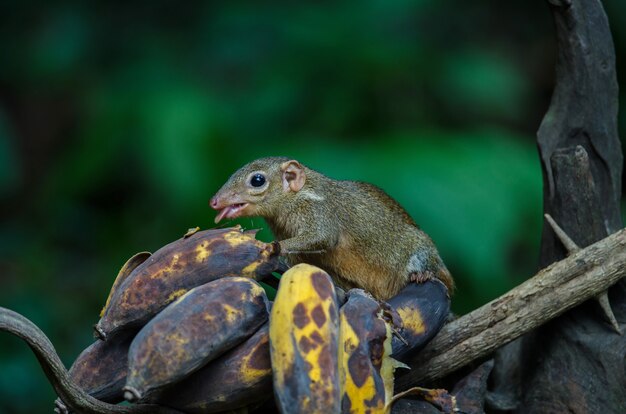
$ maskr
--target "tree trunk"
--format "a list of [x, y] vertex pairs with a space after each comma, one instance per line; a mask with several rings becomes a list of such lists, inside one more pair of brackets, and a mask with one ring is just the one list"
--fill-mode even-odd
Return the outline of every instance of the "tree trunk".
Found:
[[[607, 18], [599, 0], [549, 0], [556, 27], [558, 52], [556, 71], [556, 84], [551, 104], [538, 131], [538, 143], [544, 180], [544, 213], [550, 214], [579, 246], [583, 247], [603, 238], [621, 228], [620, 207], [622, 163], [622, 152], [617, 130], [618, 89], [615, 70], [615, 54]], [[603, 316], [596, 301], [588, 301], [545, 325], [523, 339], [521, 346], [521, 363], [509, 354], [495, 371], [496, 391], [506, 390], [506, 369], [512, 376], [516, 366], [523, 367], [516, 413], [626, 413], [626, 338], [613, 331]], [[567, 252], [545, 221], [541, 246], [541, 268], [563, 258]], [[623, 280], [610, 289], [609, 296], [618, 322], [626, 322], [626, 286]]]

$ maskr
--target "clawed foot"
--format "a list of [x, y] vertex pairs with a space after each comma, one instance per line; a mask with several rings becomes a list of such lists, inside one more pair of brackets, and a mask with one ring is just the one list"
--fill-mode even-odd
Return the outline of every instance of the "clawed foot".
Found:
[[279, 242], [277, 241], [273, 241], [267, 245], [267, 250], [269, 251], [270, 255], [270, 256], [279, 255], [280, 255], [281, 251], [281, 247]]
[[434, 273], [430, 271], [422, 271], [420, 272], [411, 272], [409, 275], [409, 280], [413, 282], [419, 283], [423, 283], [432, 280], [436, 279]]

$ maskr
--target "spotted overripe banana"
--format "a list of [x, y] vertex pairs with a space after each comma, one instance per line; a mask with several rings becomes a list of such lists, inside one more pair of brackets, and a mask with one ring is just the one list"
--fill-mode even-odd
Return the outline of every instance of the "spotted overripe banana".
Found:
[[348, 301], [340, 308], [339, 355], [340, 384], [342, 412], [347, 414], [368, 413], [389, 413], [393, 392], [394, 371], [397, 366], [406, 366], [391, 358], [391, 342], [392, 332], [395, 316], [386, 304], [376, 301], [372, 296], [360, 289], [353, 289], [348, 292]]
[[256, 333], [243, 343], [206, 365], [183, 380], [150, 397], [148, 401], [162, 405], [172, 407], [189, 414], [198, 414], [220, 412], [237, 409], [262, 402], [272, 397], [272, 373], [269, 348], [269, 325], [267, 321]]
[[337, 360], [338, 312], [335, 291], [331, 280], [327, 273], [317, 267], [306, 264], [298, 264], [289, 270], [282, 276], [270, 316], [270, 346], [273, 374], [274, 391], [279, 408], [283, 414], [298, 413], [338, 413], [340, 408], [338, 364]]
[[241, 277], [219, 279], [192, 289], [162, 311], [141, 329], [131, 344], [128, 357], [129, 368], [125, 390], [125, 399], [133, 401], [140, 399], [152, 390], [180, 381], [210, 361], [253, 335], [268, 319], [268, 302], [263, 288], [254, 280]]
[[104, 306], [100, 313], [100, 318], [104, 315], [111, 301], [111, 299], [116, 293], [120, 286], [135, 269], [144, 262], [151, 256], [151, 252], [141, 252], [134, 255], [130, 258], [127, 261], [122, 267], [119, 272], [112, 286], [108, 297], [107, 298]]
[[257, 278], [269, 274], [280, 267], [278, 256], [274, 254], [272, 246], [255, 239], [255, 231], [242, 232], [240, 227], [201, 231], [190, 234], [161, 248], [139, 265], [129, 274], [124, 276], [115, 283], [100, 320], [95, 327], [98, 336], [102, 339], [106, 339], [125, 329], [139, 328], [165, 307], [194, 287], [225, 276], [239, 276]]
[[[123, 393], [122, 389], [126, 381], [128, 351], [134, 335], [129, 333], [112, 341], [106, 341], [97, 340], [82, 351], [70, 368], [69, 373], [70, 379], [87, 393], [98, 400], [114, 404], [123, 401]], [[59, 413], [67, 413], [66, 404], [57, 398], [55, 404]]]
[[404, 288], [396, 295], [386, 302], [396, 311], [400, 318], [399, 327], [392, 341], [393, 357], [402, 360], [407, 356], [418, 351], [425, 345], [437, 334], [448, 318], [450, 307], [450, 300], [446, 286], [438, 280], [434, 279], [421, 283], [411, 283]]

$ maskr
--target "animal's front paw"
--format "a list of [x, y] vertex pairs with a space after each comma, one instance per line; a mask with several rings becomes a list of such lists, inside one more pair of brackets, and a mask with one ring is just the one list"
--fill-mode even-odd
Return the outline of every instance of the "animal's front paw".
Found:
[[270, 254], [270, 256], [279, 255], [281, 252], [281, 247], [279, 242], [277, 241], [273, 241], [266, 246], [268, 246], [267, 249], [269, 250]]

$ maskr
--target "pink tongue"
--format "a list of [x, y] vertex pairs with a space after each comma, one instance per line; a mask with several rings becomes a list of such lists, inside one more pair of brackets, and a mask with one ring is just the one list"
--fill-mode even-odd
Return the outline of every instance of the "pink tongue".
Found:
[[220, 221], [230, 212], [231, 208], [231, 206], [228, 206], [219, 211], [219, 212], [215, 219], [215, 220], [216, 225]]

